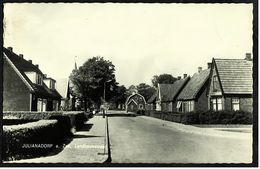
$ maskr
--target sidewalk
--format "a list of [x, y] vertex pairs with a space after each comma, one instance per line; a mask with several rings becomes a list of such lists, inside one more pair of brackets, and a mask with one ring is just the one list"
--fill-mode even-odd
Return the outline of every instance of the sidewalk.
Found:
[[74, 134], [72, 141], [68, 144], [66, 146], [61, 152], [57, 154], [52, 156], [42, 157], [38, 158], [13, 161], [7, 163], [102, 163], [106, 161], [108, 157], [107, 143], [106, 134], [106, 119], [101, 116], [95, 116], [87, 122], [86, 122], [83, 128], [75, 133]]

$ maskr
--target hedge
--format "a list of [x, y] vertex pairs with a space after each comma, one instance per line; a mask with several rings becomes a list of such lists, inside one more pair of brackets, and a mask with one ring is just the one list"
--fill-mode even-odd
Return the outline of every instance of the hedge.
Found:
[[[56, 145], [62, 143], [66, 137], [72, 136], [75, 131], [80, 129], [89, 118], [89, 114], [84, 112], [4, 112], [3, 115], [4, 117], [3, 122], [9, 126], [4, 126], [4, 135], [3, 139], [4, 143], [4, 155], [3, 153], [4, 160], [20, 159], [39, 156], [51, 151], [54, 147], [49, 148], [45, 149], [36, 149], [34, 150], [30, 148], [26, 149], [22, 148], [22, 144], [49, 144]], [[13, 123], [19, 125], [10, 125]], [[39, 120], [42, 118], [47, 120]], [[39, 121], [35, 122], [38, 119]]]
[[70, 127], [71, 129], [72, 130], [68, 129], [73, 133], [75, 130], [79, 130], [83, 125], [85, 120], [86, 121], [87, 121], [90, 115], [88, 113], [81, 111], [67, 111], [69, 112], [63, 111], [41, 112], [37, 112], [17, 111], [10, 111], [8, 112], [4, 112], [3, 114], [3, 118], [4, 124], [8, 125], [15, 124], [20, 124], [45, 119], [55, 119], [59, 120], [59, 124], [66, 128]]
[[185, 113], [182, 118], [182, 123], [189, 124], [252, 124], [252, 117], [253, 119], [252, 113], [243, 111], [215, 111], [217, 112], [213, 111], [209, 110], [210, 111], [202, 112], [193, 112]]
[[253, 119], [252, 113], [243, 111], [220, 111], [214, 112], [216, 111], [208, 110], [210, 111], [202, 112], [189, 112], [185, 113], [175, 112], [167, 112], [151, 111], [147, 111], [146, 110], [145, 115], [165, 120], [187, 124], [252, 124], [252, 117]]
[[[63, 139], [56, 134], [60, 132], [56, 125], [58, 124], [57, 120], [40, 120], [40, 121], [28, 123], [20, 125], [3, 126], [3, 160], [9, 160], [25, 158], [33, 157], [42, 155], [49, 152], [49, 151], [53, 150], [55, 144], [57, 144]], [[45, 146], [39, 148], [31, 147], [36, 145], [39, 146]]]

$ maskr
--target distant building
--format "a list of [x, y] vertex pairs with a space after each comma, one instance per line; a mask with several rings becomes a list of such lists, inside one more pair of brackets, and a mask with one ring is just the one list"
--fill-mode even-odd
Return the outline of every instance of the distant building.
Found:
[[69, 89], [69, 79], [67, 78], [63, 78], [61, 79], [57, 79], [57, 80], [56, 84], [57, 82], [56, 88], [58, 92], [59, 92], [62, 97], [61, 100], [60, 109], [63, 110], [70, 110], [72, 105], [71, 100]]
[[178, 100], [177, 105], [176, 107], [178, 112], [185, 112], [200, 111], [204, 111], [208, 110], [208, 105], [207, 90], [209, 83], [209, 78], [211, 63], [208, 63], [208, 69], [204, 70], [202, 70], [202, 66], [198, 68], [198, 72], [193, 75], [187, 84], [184, 88], [180, 93], [177, 99]]
[[137, 112], [139, 110], [145, 110], [146, 102], [145, 98], [141, 95], [139, 93], [135, 93], [135, 92], [130, 96], [128, 97], [125, 104], [126, 110], [126, 112]]
[[178, 77], [178, 80], [176, 81], [172, 84], [158, 84], [158, 93], [156, 99], [156, 111], [172, 112], [176, 112], [177, 110], [177, 100], [176, 100], [178, 96], [189, 80], [190, 78], [191, 77], [186, 75], [188, 74], [184, 74], [184, 78]]
[[156, 108], [156, 98], [158, 94], [158, 90], [156, 90], [156, 92], [148, 99], [146, 107], [147, 110], [155, 110]]
[[210, 85], [208, 93], [209, 104], [209, 108], [216, 111], [225, 110], [240, 110], [252, 112], [252, 105], [253, 101], [252, 97], [253, 89], [253, 82], [252, 59], [250, 54], [246, 54], [246, 59], [219, 59], [213, 58], [212, 63], [212, 68], [210, 74]]
[[5, 111], [49, 111], [58, 110], [59, 108], [61, 96], [60, 95], [55, 88], [56, 81], [53, 79], [48, 77], [42, 73], [37, 64], [36, 65], [32, 64], [32, 60], [25, 60], [22, 55], [18, 55], [13, 52], [11, 46], [7, 49], [3, 47], [3, 109]]

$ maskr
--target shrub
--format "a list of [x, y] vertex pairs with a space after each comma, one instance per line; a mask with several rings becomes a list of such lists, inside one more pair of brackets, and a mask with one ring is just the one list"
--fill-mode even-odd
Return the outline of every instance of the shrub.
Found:
[[57, 138], [57, 132], [59, 132], [57, 129], [57, 120], [40, 120], [40, 121], [19, 125], [3, 126], [3, 159], [5, 160], [18, 159], [25, 158], [33, 156], [39, 156], [52, 150], [54, 147], [52, 146], [48, 148], [34, 148], [36, 150], [32, 151], [32, 148], [24, 147], [24, 145], [47, 144], [52, 145], [56, 144], [59, 140]]
[[252, 124], [252, 113], [248, 112], [240, 111], [232, 111], [226, 110], [220, 111], [216, 111], [208, 110], [210, 111], [202, 112], [193, 112], [185, 113], [183, 116], [182, 122], [186, 124]]

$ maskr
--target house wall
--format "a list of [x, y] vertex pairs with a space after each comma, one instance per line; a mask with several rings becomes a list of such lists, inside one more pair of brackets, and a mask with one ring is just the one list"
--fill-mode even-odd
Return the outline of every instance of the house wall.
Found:
[[253, 110], [253, 101], [252, 97], [240, 96], [236, 96], [232, 97], [230, 96], [225, 98], [225, 103], [224, 101], [225, 105], [224, 106], [225, 110], [232, 110], [232, 98], [239, 98], [239, 104], [240, 110], [245, 111], [252, 112]]
[[177, 100], [176, 102], [172, 102], [172, 112], [177, 112]]
[[138, 107], [134, 102], [130, 102], [132, 103], [128, 104], [127, 109], [127, 111], [131, 111], [134, 112], [138, 111]]
[[154, 105], [156, 104], [150, 103], [146, 105], [146, 109], [149, 110], [155, 110], [156, 106]]
[[244, 111], [253, 112], [253, 101], [252, 97], [250, 98], [240, 98], [240, 110]]
[[5, 58], [4, 57], [3, 74], [3, 111], [30, 111], [30, 92], [27, 86], [26, 85]]
[[199, 91], [197, 100], [195, 100], [194, 110], [197, 111], [205, 111], [209, 110], [207, 92], [208, 83], [206, 83], [202, 88], [200, 92]]

